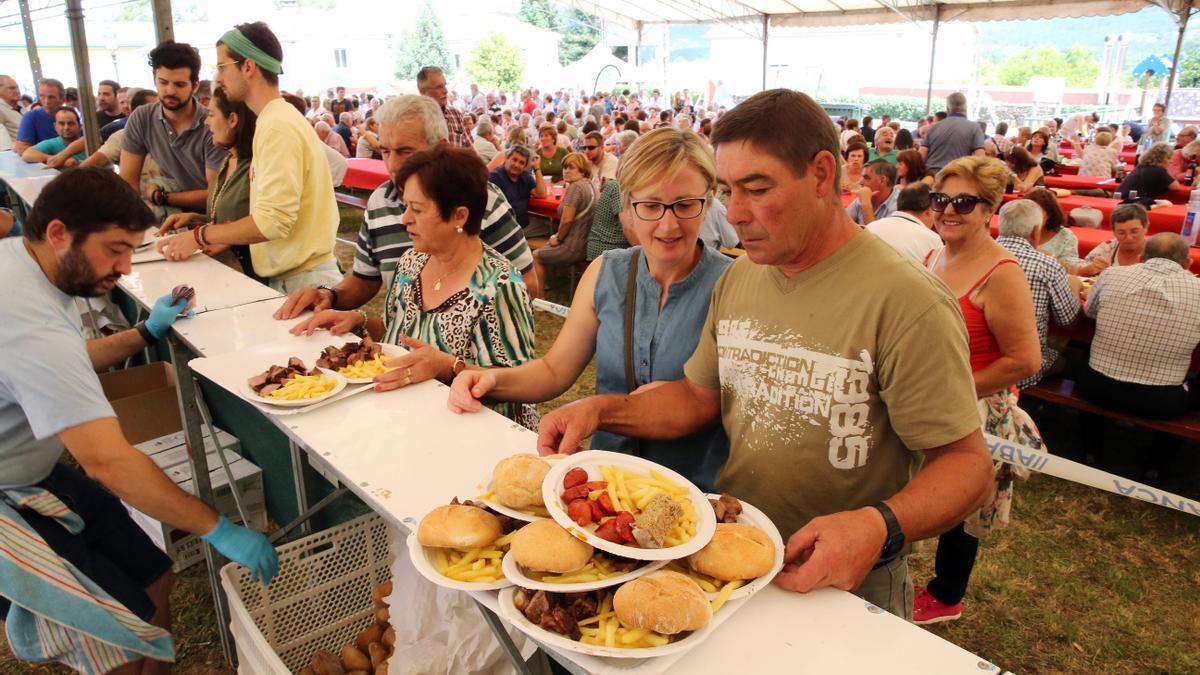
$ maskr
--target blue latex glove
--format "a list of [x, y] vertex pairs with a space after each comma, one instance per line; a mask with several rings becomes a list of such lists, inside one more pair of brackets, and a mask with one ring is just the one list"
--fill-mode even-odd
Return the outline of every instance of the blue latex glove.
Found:
[[248, 568], [251, 572], [253, 580], [260, 581], [266, 587], [279, 572], [279, 564], [276, 552], [263, 534], [235, 525], [225, 517], [221, 516], [216, 527], [210, 532], [200, 538], [209, 543], [223, 555], [231, 560]]
[[157, 299], [145, 324], [150, 333], [157, 339], [162, 339], [183, 310], [187, 307], [188, 299], [181, 298], [175, 303], [171, 304], [171, 294], [169, 293]]

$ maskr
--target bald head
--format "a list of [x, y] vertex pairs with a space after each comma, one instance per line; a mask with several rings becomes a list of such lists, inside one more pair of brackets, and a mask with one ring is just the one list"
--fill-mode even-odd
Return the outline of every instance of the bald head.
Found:
[[1164, 258], [1174, 261], [1186, 270], [1190, 268], [1189, 242], [1180, 235], [1175, 233], [1160, 233], [1149, 237], [1146, 241], [1143, 254], [1143, 261], [1148, 261], [1157, 258]]

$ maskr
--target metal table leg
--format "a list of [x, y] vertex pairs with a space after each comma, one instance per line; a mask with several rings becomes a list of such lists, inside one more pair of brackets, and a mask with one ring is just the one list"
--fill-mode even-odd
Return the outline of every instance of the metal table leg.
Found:
[[[298, 514], [306, 514], [310, 509], [305, 478], [307, 463], [305, 459], [306, 455], [296, 442], [289, 438], [289, 447], [293, 472], [294, 487], [296, 495]], [[307, 522], [311, 515], [304, 519], [299, 528], [301, 535], [311, 534], [311, 525]]]
[[483, 617], [509, 657], [515, 670], [522, 675], [533, 675], [531, 670], [505, 628], [499, 617], [478, 601], [474, 600]]
[[[209, 474], [204, 443], [200, 425], [200, 414], [196, 396], [196, 388], [188, 385], [192, 382], [192, 374], [186, 363], [189, 353], [179, 342], [177, 337], [172, 334], [167, 341], [177, 384], [177, 393], [185, 437], [189, 452], [192, 474], [197, 496], [203, 503], [213, 506], [215, 502]], [[230, 618], [228, 604], [219, 579], [218, 570], [228, 561], [207, 543], [202, 541], [209, 579], [215, 604], [218, 624], [217, 628], [227, 661], [236, 665], [236, 653], [232, 636], [229, 629]]]

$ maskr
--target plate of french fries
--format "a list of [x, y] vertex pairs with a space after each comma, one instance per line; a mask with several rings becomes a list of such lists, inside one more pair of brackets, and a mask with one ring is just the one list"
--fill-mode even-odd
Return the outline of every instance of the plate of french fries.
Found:
[[[584, 592], [619, 585], [666, 566], [671, 561], [628, 561], [624, 564], [597, 550], [590, 562], [581, 569], [560, 574], [535, 572], [522, 569], [513, 556], [506, 556], [502, 561], [502, 572], [515, 585], [530, 589], [565, 593]], [[637, 565], [630, 571], [628, 562]]]
[[635, 456], [605, 451], [581, 451], [555, 463], [543, 481], [543, 500], [551, 518], [577, 538], [615, 556], [639, 560], [673, 560], [689, 555], [704, 547], [712, 537], [716, 527], [716, 517], [704, 493], [684, 477], [668, 468]]
[[512, 585], [501, 570], [501, 563], [513, 533], [504, 535], [488, 546], [468, 550], [428, 547], [421, 545], [414, 532], [406, 539], [410, 558], [419, 573], [434, 584], [444, 587], [464, 591], [485, 591], [502, 589]]
[[283, 407], [299, 407], [308, 406], [338, 394], [346, 387], [347, 381], [343, 376], [334, 371], [322, 369], [315, 369], [307, 374], [293, 373], [282, 384], [265, 395], [256, 392], [245, 380], [242, 384], [242, 393], [248, 400]]
[[384, 366], [384, 362], [409, 352], [405, 348], [387, 343], [377, 343], [381, 348], [381, 352], [375, 357], [362, 360], [352, 364], [348, 364], [338, 369], [338, 373], [344, 376], [349, 384], [367, 384], [372, 383], [375, 376], [383, 374], [394, 368]]
[[[666, 569], [680, 572], [692, 578], [705, 592], [712, 601], [714, 614], [726, 601], [740, 599], [748, 597], [770, 584], [784, 564], [785, 545], [777, 528], [763, 512], [745, 501], [740, 501], [741, 511], [737, 517], [737, 522], [755, 526], [766, 533], [775, 547], [774, 562], [769, 572], [753, 579], [725, 581], [708, 576], [691, 569], [686, 559], [671, 561], [667, 564]], [[710, 499], [718, 499], [721, 495], [709, 494]]]
[[665, 656], [689, 650], [705, 639], [714, 630], [715, 622], [709, 621], [704, 627], [686, 634], [670, 636], [625, 626], [618, 620], [612, 607], [613, 592], [605, 592], [596, 615], [578, 621], [577, 625], [582, 634], [579, 640], [544, 628], [530, 621], [514, 604], [514, 596], [521, 589], [511, 587], [501, 590], [498, 599], [499, 615], [527, 635], [542, 643], [561, 650], [601, 657], [639, 659]]

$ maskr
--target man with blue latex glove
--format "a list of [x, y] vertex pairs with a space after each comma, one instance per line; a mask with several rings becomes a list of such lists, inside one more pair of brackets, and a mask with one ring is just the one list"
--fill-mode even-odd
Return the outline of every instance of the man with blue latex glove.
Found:
[[[74, 534], [54, 519], [29, 508], [16, 507], [16, 512], [56, 553], [142, 620], [165, 628], [170, 626], [171, 561], [133, 521], [120, 500], [150, 517], [179, 530], [203, 536], [223, 554], [251, 569], [256, 578], [268, 583], [279, 569], [275, 553], [262, 535], [234, 526], [205, 504], [182, 490], [125, 437], [96, 375], [164, 337], [187, 303], [179, 291], [157, 300], [149, 318], [132, 329], [97, 340], [84, 340], [73, 297], [96, 297], [111, 290], [122, 275], [130, 273], [132, 253], [154, 222], [137, 193], [114, 173], [99, 169], [68, 169], [46, 184], [25, 222], [23, 236], [0, 240], [0, 288], [19, 289], [0, 302], [0, 342], [7, 349], [0, 361], [0, 453], [0, 487], [47, 491], [69, 506], [85, 525]], [[8, 604], [47, 606], [47, 588], [5, 588], [0, 603], [0, 616], [5, 616]], [[58, 462], [64, 446], [78, 462], [79, 468]], [[86, 656], [73, 653], [62, 656], [69, 662], [85, 663]], [[156, 672], [147, 663], [142, 672]]]
[[275, 550], [263, 534], [235, 525], [225, 517], [221, 516], [215, 528], [209, 533], [202, 535], [202, 539], [210, 544], [226, 557], [248, 568], [254, 581], [260, 581], [265, 586], [269, 584], [279, 571], [279, 563]]

